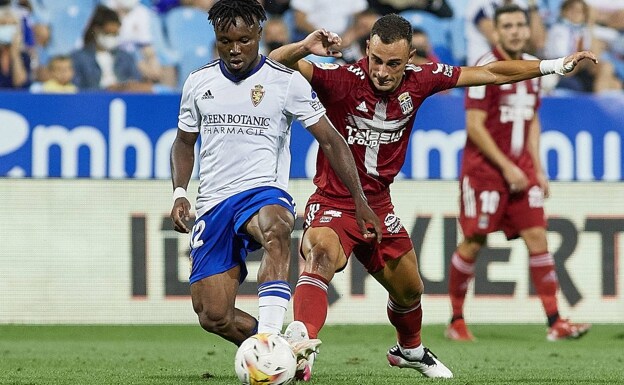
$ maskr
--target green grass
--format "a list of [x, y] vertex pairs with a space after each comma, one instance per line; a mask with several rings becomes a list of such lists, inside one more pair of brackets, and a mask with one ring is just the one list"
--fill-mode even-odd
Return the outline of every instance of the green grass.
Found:
[[[423, 340], [456, 375], [453, 380], [428, 380], [412, 370], [391, 368], [386, 364], [385, 351], [394, 341], [394, 331], [389, 325], [368, 326], [327, 326], [320, 336], [324, 343], [316, 364], [312, 385], [368, 384], [373, 385], [393, 385], [427, 383], [464, 384], [624, 384], [624, 327], [620, 325], [595, 325], [588, 335], [581, 340], [550, 343], [545, 340], [545, 327], [537, 325], [474, 325], [471, 330], [480, 338], [476, 343], [451, 343], [442, 337], [443, 325], [424, 326]], [[201, 330], [199, 326], [40, 326], [0, 325], [0, 384], [157, 384], [212, 385], [237, 383], [233, 368], [234, 346]]]

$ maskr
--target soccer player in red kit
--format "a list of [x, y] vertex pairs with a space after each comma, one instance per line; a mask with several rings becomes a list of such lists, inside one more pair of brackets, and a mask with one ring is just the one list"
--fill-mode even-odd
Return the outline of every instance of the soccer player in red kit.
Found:
[[[308, 202], [305, 215], [305, 229], [300, 251], [306, 261], [304, 271], [299, 278], [294, 295], [294, 321], [286, 330], [286, 337], [316, 338], [326, 319], [328, 303], [327, 288], [335, 272], [345, 268], [349, 256], [353, 254], [388, 292], [387, 314], [397, 333], [398, 343], [386, 353], [390, 365], [415, 369], [427, 377], [452, 378], [452, 372], [421, 344], [422, 309], [420, 301], [423, 288], [412, 243], [400, 220], [394, 213], [389, 187], [403, 164], [417, 109], [428, 96], [450, 88], [486, 84], [502, 84], [540, 76], [546, 73], [571, 71], [581, 59], [596, 59], [592, 53], [584, 52], [551, 61], [519, 61], [499, 62], [483, 67], [456, 67], [439, 63], [430, 63], [418, 66], [408, 64], [412, 31], [410, 23], [399, 15], [391, 14], [381, 17], [372, 27], [366, 57], [352, 65], [314, 64], [302, 59], [309, 54], [339, 56], [340, 37], [323, 30], [317, 30], [301, 41], [281, 47], [271, 52], [270, 57], [299, 71], [309, 81], [327, 110], [327, 115], [347, 141], [353, 154], [368, 203], [383, 223], [380, 243], [365, 239], [358, 233], [354, 217], [354, 203], [328, 164], [325, 156], [320, 150], [317, 159], [317, 172], [314, 179], [317, 189]], [[311, 361], [299, 362], [297, 377], [306, 380], [311, 376]]]
[[[463, 306], [469, 282], [473, 278], [475, 260], [489, 233], [502, 230], [509, 239], [520, 237], [525, 241], [529, 254], [529, 266], [531, 279], [545, 311], [548, 321], [547, 339], [552, 341], [583, 336], [591, 325], [572, 323], [559, 317], [556, 295], [558, 284], [553, 257], [548, 251], [543, 203], [549, 192], [547, 179], [542, 169], [539, 153], [539, 138], [541, 130], [537, 113], [540, 102], [539, 91], [540, 79], [532, 79], [506, 85], [492, 85], [472, 87], [467, 90], [465, 101], [466, 109], [467, 139], [464, 151], [460, 179], [461, 203], [459, 220], [464, 237], [453, 256], [450, 268], [449, 292], [452, 308], [452, 319], [445, 333], [450, 340], [467, 341], [475, 339], [466, 326], [463, 316]], [[493, 25], [499, 38], [498, 44], [491, 52], [483, 56], [477, 64], [482, 65], [518, 59], [536, 59], [522, 52], [530, 37], [528, 19], [523, 10], [513, 4], [496, 9]]]

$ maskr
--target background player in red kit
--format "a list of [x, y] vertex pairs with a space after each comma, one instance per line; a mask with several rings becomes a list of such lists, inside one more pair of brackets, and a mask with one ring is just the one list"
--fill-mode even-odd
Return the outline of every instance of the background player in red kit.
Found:
[[[313, 32], [302, 41], [281, 47], [271, 53], [270, 57], [300, 71], [310, 83], [327, 109], [327, 115], [350, 145], [369, 205], [378, 215], [384, 225], [381, 243], [372, 242], [359, 234], [354, 218], [353, 203], [347, 191], [330, 167], [323, 153], [318, 153], [316, 175], [314, 179], [317, 189], [308, 202], [301, 252], [306, 260], [304, 271], [300, 277], [294, 294], [294, 318], [302, 322], [293, 322], [286, 330], [287, 336], [316, 338], [325, 321], [327, 313], [327, 287], [335, 272], [344, 268], [352, 253], [388, 292], [387, 314], [397, 333], [398, 343], [387, 352], [390, 365], [415, 369], [427, 377], [452, 377], [452, 372], [422, 345], [420, 335], [422, 316], [420, 301], [423, 288], [413, 247], [409, 236], [393, 210], [389, 187], [403, 164], [416, 112], [426, 97], [449, 88], [487, 84], [502, 84], [540, 76], [547, 73], [563, 73], [571, 71], [581, 59], [596, 59], [592, 53], [584, 52], [551, 61], [514, 61], [496, 62], [483, 67], [456, 67], [439, 63], [430, 63], [418, 66], [408, 65], [412, 29], [410, 23], [399, 15], [391, 14], [379, 19], [372, 28], [367, 48], [367, 57], [352, 65], [313, 64], [302, 59], [309, 54], [339, 56], [336, 50], [341, 38], [322, 30]], [[311, 362], [300, 362], [298, 377], [306, 380], [311, 376]]]
[[[463, 305], [469, 282], [473, 278], [475, 260], [489, 233], [502, 230], [509, 240], [520, 236], [528, 247], [530, 276], [548, 318], [548, 341], [580, 337], [588, 331], [590, 324], [574, 324], [560, 318], [556, 298], [558, 284], [553, 257], [548, 251], [543, 203], [549, 192], [547, 179], [542, 169], [539, 153], [539, 139], [541, 130], [537, 114], [540, 103], [539, 93], [540, 79], [531, 79], [508, 85], [491, 85], [468, 88], [466, 95], [467, 142], [464, 151], [460, 179], [461, 199], [460, 224], [465, 238], [458, 246], [452, 258], [450, 269], [449, 291], [452, 307], [452, 319], [444, 335], [453, 340], [474, 340], [473, 336], [467, 328], [463, 316]], [[508, 5], [497, 9], [494, 19], [496, 33], [499, 37], [498, 44], [493, 51], [483, 56], [476, 64], [480, 65], [516, 59], [536, 59], [522, 52], [530, 37], [527, 15], [516, 5]]]

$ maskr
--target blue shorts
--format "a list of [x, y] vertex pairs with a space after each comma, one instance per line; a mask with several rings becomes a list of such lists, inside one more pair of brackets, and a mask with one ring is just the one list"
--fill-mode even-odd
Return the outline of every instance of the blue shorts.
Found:
[[245, 260], [248, 252], [259, 249], [261, 245], [250, 235], [245, 232], [243, 225], [264, 206], [278, 204], [288, 209], [295, 218], [295, 206], [293, 198], [283, 190], [273, 187], [260, 187], [239, 193], [221, 202], [197, 219], [191, 232], [191, 269], [190, 280], [191, 284], [204, 278], [225, 272], [236, 266], [241, 266], [239, 281], [243, 282], [247, 275]]

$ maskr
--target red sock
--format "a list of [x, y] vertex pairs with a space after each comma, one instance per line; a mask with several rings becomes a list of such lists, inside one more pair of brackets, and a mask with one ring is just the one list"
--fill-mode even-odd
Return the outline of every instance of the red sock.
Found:
[[529, 256], [529, 265], [531, 278], [536, 291], [539, 296], [547, 316], [551, 316], [557, 314], [558, 310], [556, 295], [558, 287], [558, 281], [555, 269], [553, 256], [548, 252], [543, 253], [537, 253]]
[[455, 252], [452, 257], [450, 269], [449, 286], [449, 292], [452, 308], [452, 315], [453, 319], [463, 318], [463, 307], [469, 283], [474, 275], [474, 268], [475, 262], [462, 257], [458, 252]]
[[395, 328], [397, 332], [397, 338], [400, 346], [407, 349], [417, 347], [421, 345], [422, 310], [420, 301], [413, 306], [408, 308], [402, 307], [397, 304], [389, 298], [387, 305], [387, 311], [388, 317], [391, 323]]
[[303, 272], [299, 278], [295, 290], [293, 299], [294, 319], [303, 322], [306, 326], [310, 338], [317, 338], [320, 330], [323, 326], [326, 320], [328, 307], [327, 290], [329, 282], [320, 275]]

